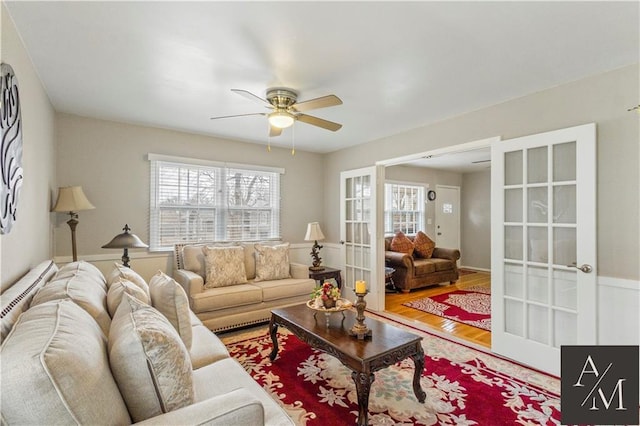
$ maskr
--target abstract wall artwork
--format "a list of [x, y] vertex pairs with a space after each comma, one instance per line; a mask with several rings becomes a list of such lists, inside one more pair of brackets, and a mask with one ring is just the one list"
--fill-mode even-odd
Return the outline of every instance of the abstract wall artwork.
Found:
[[13, 224], [16, 219], [17, 205], [20, 191], [23, 181], [22, 154], [22, 127], [18, 86], [17, 79], [11, 66], [2, 62], [0, 66], [1, 88], [0, 120], [1, 128], [0, 161], [0, 172], [1, 176], [0, 189], [0, 234], [9, 234]]

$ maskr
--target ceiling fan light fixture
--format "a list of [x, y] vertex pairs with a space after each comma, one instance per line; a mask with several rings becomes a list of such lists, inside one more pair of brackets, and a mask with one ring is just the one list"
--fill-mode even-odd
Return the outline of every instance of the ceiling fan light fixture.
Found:
[[293, 115], [285, 111], [277, 111], [272, 113], [268, 115], [268, 120], [271, 126], [282, 129], [287, 128], [293, 125], [295, 119], [294, 119]]

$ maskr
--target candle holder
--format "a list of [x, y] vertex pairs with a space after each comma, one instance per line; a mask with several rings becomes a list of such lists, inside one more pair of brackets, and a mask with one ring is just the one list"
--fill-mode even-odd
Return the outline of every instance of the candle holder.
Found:
[[356, 322], [353, 326], [349, 331], [349, 335], [357, 338], [361, 340], [364, 340], [372, 337], [372, 330], [367, 327], [364, 322], [365, 318], [364, 313], [366, 306], [366, 302], [363, 298], [370, 292], [366, 291], [363, 293], [356, 293], [357, 299], [355, 305], [357, 311]]

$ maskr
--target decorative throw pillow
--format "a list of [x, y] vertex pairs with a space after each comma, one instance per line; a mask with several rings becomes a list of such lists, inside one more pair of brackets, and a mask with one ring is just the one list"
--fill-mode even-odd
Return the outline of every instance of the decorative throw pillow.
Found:
[[290, 244], [286, 243], [274, 246], [269, 246], [255, 243], [256, 265], [256, 273], [255, 282], [259, 281], [281, 279], [290, 278], [289, 248]]
[[138, 300], [149, 305], [150, 300], [146, 293], [139, 287], [130, 281], [120, 277], [113, 281], [109, 289], [107, 295], [107, 305], [109, 313], [113, 318], [121, 301], [124, 294], [126, 293], [134, 297]]
[[403, 232], [399, 231], [393, 238], [390, 245], [391, 251], [409, 254], [410, 255], [413, 253], [414, 247], [413, 243]]
[[418, 257], [427, 258], [431, 258], [435, 247], [435, 242], [428, 237], [423, 231], [419, 231], [413, 241], [415, 252]]
[[189, 353], [177, 332], [164, 316], [154, 308], [139, 301], [125, 293], [113, 319], [108, 341], [111, 369], [134, 422], [139, 422], [149, 418], [193, 404], [195, 396], [191, 363]]
[[244, 250], [242, 246], [230, 247], [211, 247], [205, 246], [203, 250], [205, 257], [206, 271], [205, 288], [213, 288], [245, 283], [247, 282], [244, 260]]
[[137, 273], [132, 269], [116, 262], [114, 264], [114, 268], [107, 278], [107, 285], [109, 288], [115, 280], [119, 278], [123, 278], [133, 283], [139, 287], [150, 297], [149, 289], [148, 285], [144, 279]]
[[159, 270], [151, 279], [149, 283], [152, 305], [166, 317], [179, 334], [188, 350], [192, 344], [192, 329], [188, 297], [184, 289], [173, 279]]

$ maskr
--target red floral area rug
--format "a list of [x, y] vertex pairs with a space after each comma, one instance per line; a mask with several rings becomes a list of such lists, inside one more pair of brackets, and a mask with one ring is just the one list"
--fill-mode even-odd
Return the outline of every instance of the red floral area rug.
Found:
[[487, 330], [491, 331], [491, 301], [490, 288], [477, 286], [461, 290], [457, 290], [447, 293], [403, 303], [403, 305], [425, 312]]
[[[424, 403], [419, 403], [415, 397], [412, 386], [414, 367], [412, 359], [408, 359], [376, 372], [369, 399], [369, 424], [382, 426], [399, 425], [537, 425], [560, 424], [560, 380], [492, 355], [403, 325], [396, 325], [422, 336], [425, 353], [425, 368], [422, 374], [421, 385], [427, 396]], [[288, 413], [297, 425], [354, 425], [358, 413], [357, 394], [350, 370], [341, 364], [336, 358], [311, 348], [280, 326], [278, 333], [280, 351], [274, 363], [268, 359], [272, 344], [265, 327], [252, 334], [223, 339], [230, 353], [246, 370]]]

